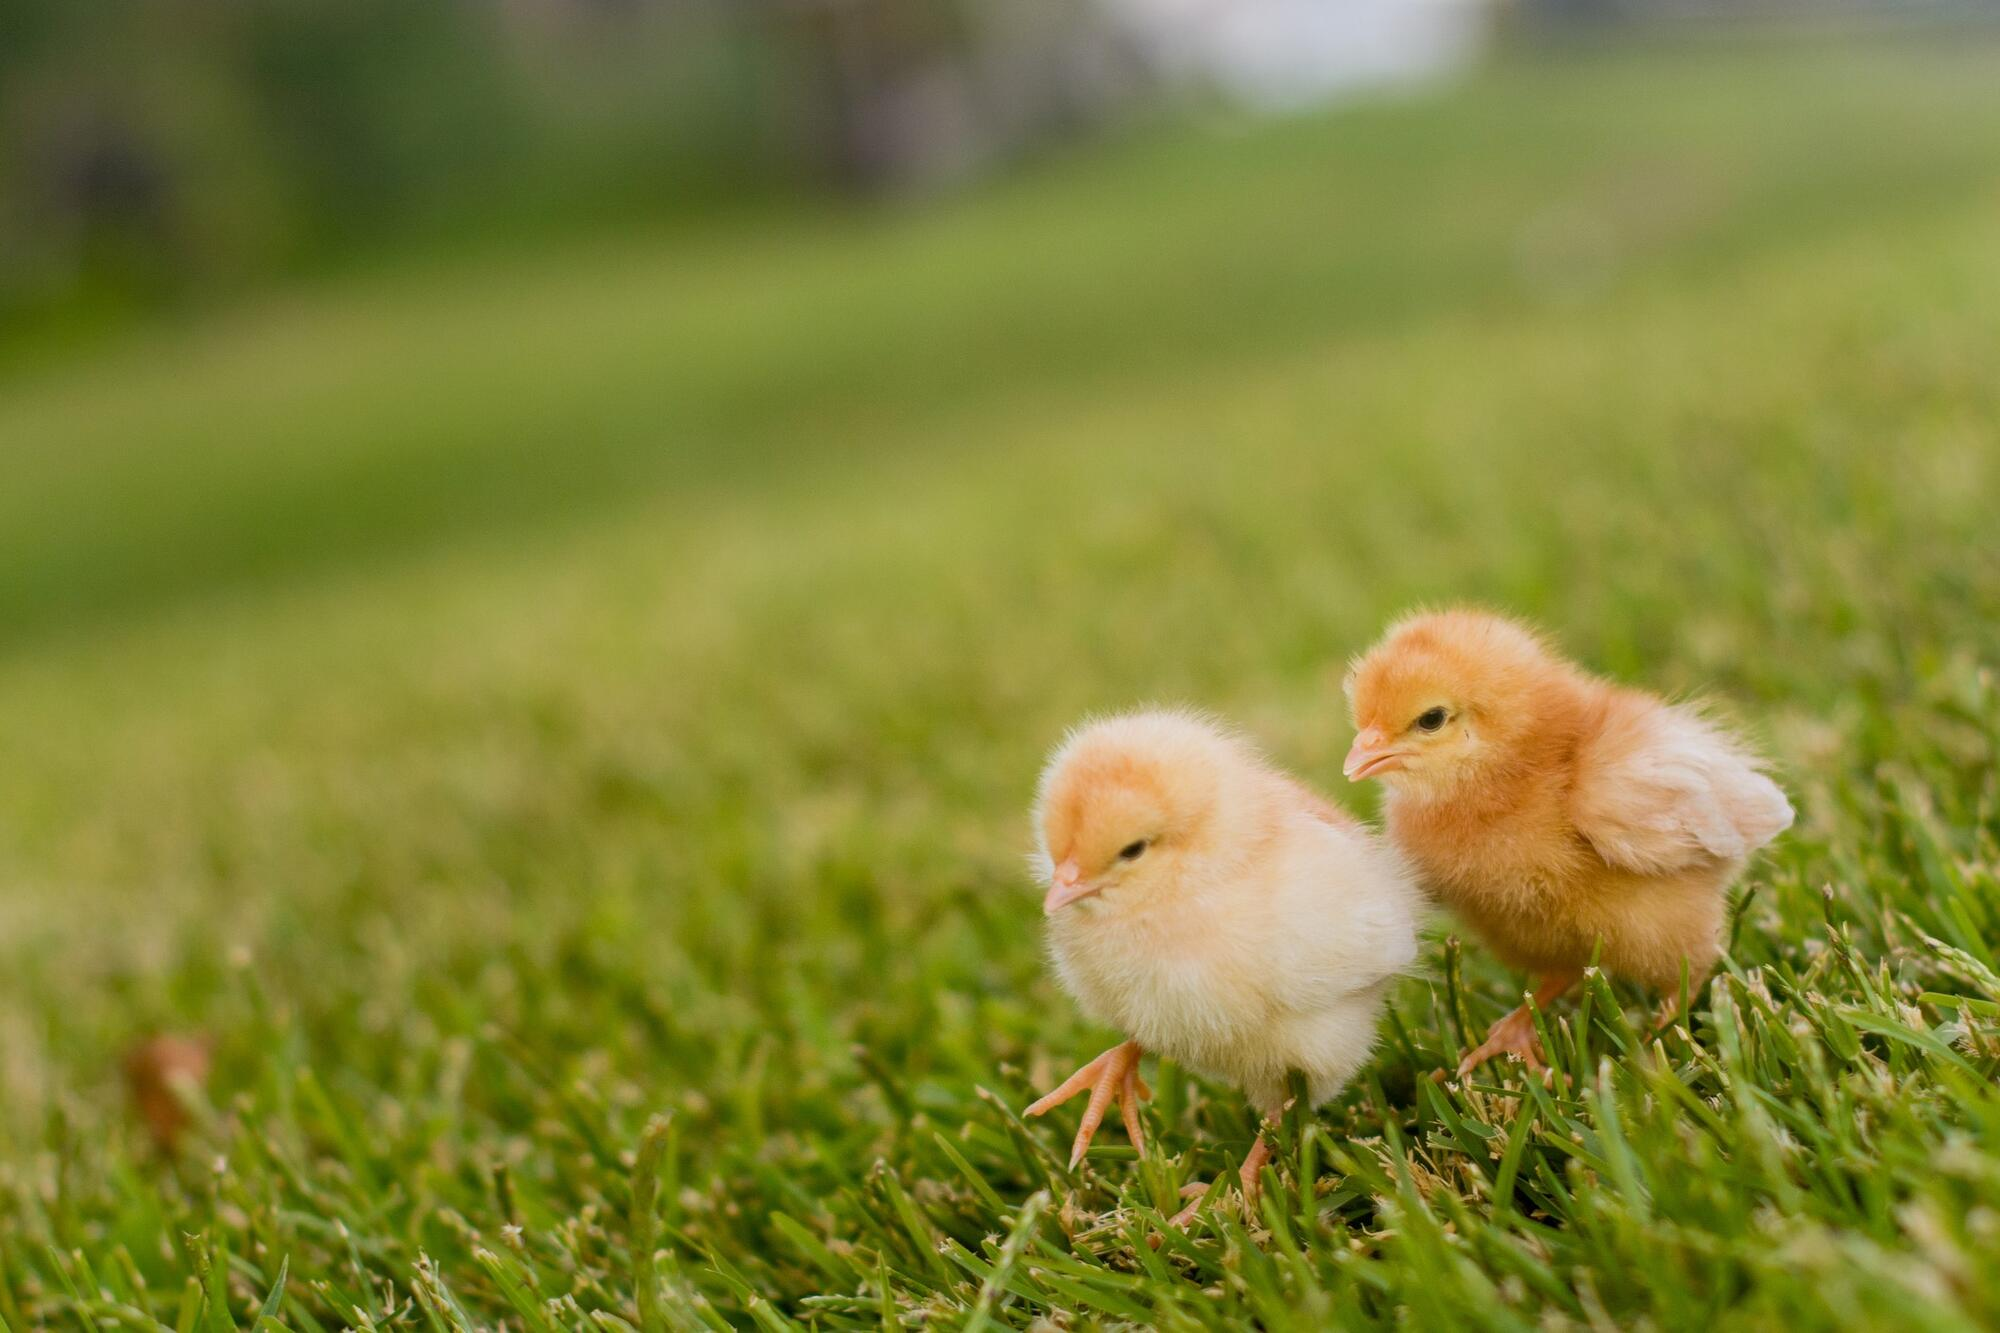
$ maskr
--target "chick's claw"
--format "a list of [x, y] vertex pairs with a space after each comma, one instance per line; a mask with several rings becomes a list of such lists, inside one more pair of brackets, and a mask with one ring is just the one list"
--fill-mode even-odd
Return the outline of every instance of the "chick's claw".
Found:
[[1123, 1122], [1135, 1151], [1143, 1157], [1145, 1150], [1144, 1134], [1139, 1115], [1139, 1103], [1142, 1098], [1150, 1097], [1150, 1088], [1145, 1088], [1139, 1077], [1139, 1052], [1135, 1044], [1130, 1060], [1126, 1064], [1120, 1083], [1118, 1098]]
[[1057, 1088], [1030, 1105], [1023, 1114], [1037, 1117], [1090, 1088], [1090, 1099], [1072, 1147], [1070, 1169], [1074, 1170], [1083, 1158], [1113, 1099], [1119, 1101], [1122, 1119], [1134, 1149], [1144, 1156], [1145, 1144], [1137, 1103], [1151, 1096], [1151, 1091], [1137, 1073], [1142, 1052], [1137, 1042], [1129, 1041], [1107, 1050], [1075, 1072]]

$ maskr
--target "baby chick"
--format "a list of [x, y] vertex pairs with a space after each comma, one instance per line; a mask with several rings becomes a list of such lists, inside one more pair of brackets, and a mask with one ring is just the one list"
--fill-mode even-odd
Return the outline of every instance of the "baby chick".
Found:
[[[1080, 1161], [1111, 1101], [1119, 1101], [1131, 1141], [1144, 1152], [1136, 1102], [1148, 1094], [1137, 1073], [1141, 1051], [1157, 1052], [1211, 1078], [1235, 1084], [1268, 1119], [1281, 1110], [1291, 1069], [1305, 1074], [1314, 1106], [1335, 1095], [1370, 1053], [1386, 991], [1416, 955], [1415, 922], [1421, 901], [1401, 861], [1357, 822], [1267, 763], [1247, 742], [1192, 714], [1149, 710], [1097, 721], [1073, 732], [1052, 755], [1041, 776], [1034, 813], [1049, 947], [1059, 978], [1090, 1018], [1129, 1035], [1026, 1110], [1038, 1116], [1089, 1088], [1090, 1100], [1072, 1149], [1071, 1166]], [[1250, 1199], [1270, 1149], [1261, 1133], [1239, 1172]]]
[[[1351, 667], [1346, 685], [1358, 734], [1344, 766], [1349, 780], [1385, 779], [1387, 833], [1437, 895], [1508, 963], [1538, 976], [1535, 1004], [1546, 1005], [1579, 979], [1594, 953], [1609, 972], [1673, 994], [1685, 970], [1697, 985], [1705, 980], [1720, 951], [1725, 891], [1755, 851], [1791, 825], [1793, 809], [1747, 748], [1695, 708], [1604, 681], [1557, 657], [1536, 634], [1508, 619], [1468, 609], [1405, 617]], [[1501, 1020], [1457, 1068], [1460, 1075], [1505, 1051], [1540, 1069], [1531, 1013], [1526, 1003]]]

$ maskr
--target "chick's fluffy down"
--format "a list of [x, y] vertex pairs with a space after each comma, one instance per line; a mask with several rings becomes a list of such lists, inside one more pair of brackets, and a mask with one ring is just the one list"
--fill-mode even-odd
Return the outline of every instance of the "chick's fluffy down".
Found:
[[1438, 900], [1471, 926], [1504, 962], [1558, 979], [1575, 976], [1595, 959], [1613, 975], [1672, 992], [1685, 974], [1698, 984], [1719, 958], [1727, 892], [1754, 852], [1791, 825], [1793, 808], [1750, 747], [1700, 709], [1595, 677], [1562, 658], [1537, 633], [1502, 616], [1462, 609], [1418, 614], [1399, 621], [1354, 665], [1348, 681], [1357, 737], [1349, 772], [1380, 777], [1390, 787], [1383, 805], [1388, 834]]

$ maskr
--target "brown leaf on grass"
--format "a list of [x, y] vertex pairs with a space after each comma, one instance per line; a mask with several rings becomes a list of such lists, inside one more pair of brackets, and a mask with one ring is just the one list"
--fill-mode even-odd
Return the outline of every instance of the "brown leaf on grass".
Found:
[[146, 1126], [158, 1150], [174, 1155], [190, 1120], [188, 1102], [202, 1092], [211, 1068], [211, 1043], [208, 1038], [162, 1034], [145, 1039], [131, 1048], [123, 1059], [123, 1069], [134, 1112]]

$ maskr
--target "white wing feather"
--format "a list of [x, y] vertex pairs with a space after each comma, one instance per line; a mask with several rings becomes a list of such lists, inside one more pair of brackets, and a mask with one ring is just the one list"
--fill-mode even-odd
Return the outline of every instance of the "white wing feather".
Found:
[[1761, 770], [1756, 758], [1694, 708], [1625, 699], [1581, 755], [1570, 811], [1576, 827], [1608, 863], [1642, 873], [1665, 874], [1706, 862], [1742, 860], [1790, 826], [1794, 811], [1782, 791]]

